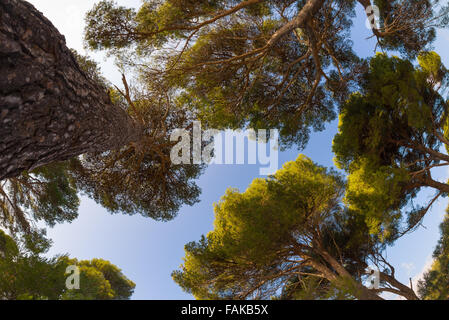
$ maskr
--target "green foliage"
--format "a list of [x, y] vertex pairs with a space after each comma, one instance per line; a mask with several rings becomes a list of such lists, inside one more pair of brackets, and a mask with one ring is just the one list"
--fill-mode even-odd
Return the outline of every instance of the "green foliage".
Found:
[[[364, 216], [373, 233], [381, 233], [383, 238], [393, 240], [399, 233], [399, 224], [404, 216], [401, 211], [410, 210], [405, 216], [408, 221], [407, 229], [411, 229], [419, 223], [429, 207], [406, 208], [423, 186], [436, 186], [430, 174], [430, 169], [440, 165], [445, 156], [438, 153], [444, 141], [442, 137], [447, 119], [447, 103], [437, 90], [446, 82], [448, 75], [438, 55], [432, 51], [419, 56], [419, 67], [415, 67], [408, 61], [378, 53], [370, 62], [370, 68], [366, 74], [361, 92], [353, 94], [341, 108], [339, 132], [334, 139], [333, 150], [336, 155], [335, 160], [336, 166], [349, 172], [346, 200], [352, 209]], [[442, 183], [436, 187], [442, 196], [448, 191]]]
[[94, 259], [90, 261], [79, 261], [75, 259], [67, 259], [65, 263], [68, 265], [78, 265], [80, 272], [80, 289], [65, 290], [61, 298], [63, 300], [128, 300], [134, 292], [135, 284], [124, 275], [118, 267], [105, 260], [99, 259]]
[[[173, 219], [182, 205], [194, 205], [198, 200], [200, 190], [195, 181], [203, 171], [204, 166], [192, 165], [172, 165], [170, 158], [171, 147], [170, 134], [175, 128], [187, 128], [192, 120], [188, 112], [171, 102], [171, 98], [167, 90], [162, 89], [156, 80], [150, 85], [134, 93], [136, 101], [131, 101], [132, 107], [118, 88], [109, 90], [111, 99], [118, 107], [125, 108], [136, 121], [143, 121], [145, 136], [140, 143], [98, 154], [89, 154], [60, 163], [55, 163], [27, 172], [16, 178], [7, 179], [0, 184], [0, 226], [10, 229], [12, 233], [28, 233], [32, 231], [30, 222], [44, 221], [49, 227], [59, 223], [70, 222], [77, 218], [79, 202], [78, 193], [82, 191], [113, 213], [122, 212], [128, 214], [142, 214], [143, 216], [165, 221]], [[73, 52], [81, 69], [98, 85], [106, 88], [111, 85], [101, 76], [99, 68], [93, 60]]]
[[[256, 128], [280, 127], [285, 144], [296, 143], [302, 147], [306, 142], [311, 128], [322, 131], [324, 123], [335, 118], [331, 96], [322, 83], [314, 88], [315, 71], [312, 58], [306, 45], [294, 41], [293, 35], [286, 37], [267, 54], [237, 60], [231, 63], [218, 63], [221, 56], [224, 60], [233, 56], [239, 56], [263, 46], [267, 40], [283, 23], [278, 13], [282, 5], [273, 1], [261, 1], [242, 8], [235, 14], [226, 14], [220, 19], [215, 19], [218, 14], [234, 8], [241, 1], [145, 1], [139, 11], [133, 13], [134, 20], [127, 23], [136, 26], [131, 32], [120, 24], [110, 25], [108, 17], [122, 10], [110, 1], [103, 1], [93, 8], [87, 16], [86, 39], [92, 49], [104, 48], [115, 51], [127, 46], [133, 48], [143, 58], [151, 56], [157, 61], [156, 65], [169, 69], [164, 75], [171, 88], [178, 89], [179, 99], [186, 107], [190, 107], [203, 124], [215, 128], [239, 128], [247, 125]], [[350, 47], [343, 39], [351, 23], [343, 15], [341, 23], [344, 32], [326, 24], [327, 30], [319, 30], [326, 33], [330, 48], [335, 48], [334, 56], [339, 59], [344, 71], [354, 65], [354, 55]], [[182, 56], [166, 50], [168, 42], [189, 42]], [[192, 37], [198, 21], [215, 21], [207, 24]], [[350, 14], [352, 7], [338, 1], [342, 12]], [[300, 1], [297, 8], [292, 6], [290, 16], [302, 8], [304, 1]], [[331, 63], [329, 57], [323, 57], [322, 66], [326, 67]], [[304, 55], [304, 67], [294, 61]], [[114, 46], [109, 39], [111, 34], [119, 44]], [[125, 12], [121, 11], [121, 19], [125, 19]], [[115, 32], [103, 32], [112, 28]], [[315, 25], [324, 25], [322, 20]], [[154, 79], [157, 75], [147, 76]], [[148, 73], [147, 69], [140, 72]]]
[[[448, 24], [448, 19], [449, 7], [444, 1], [436, 0], [413, 0], [409, 1], [395, 0], [374, 0], [374, 4], [378, 6], [380, 10], [380, 14], [381, 36], [379, 40], [381, 46], [386, 49], [397, 51], [411, 58], [416, 57], [420, 52], [426, 48], [427, 44], [432, 42], [436, 36], [436, 27], [445, 28]], [[396, 24], [398, 32], [390, 31], [395, 29]]]
[[354, 300], [354, 296], [350, 290], [346, 290], [342, 285], [336, 285], [323, 278], [317, 277], [315, 274], [311, 276], [292, 277], [282, 290], [282, 294], [276, 299], [283, 300]]
[[73, 221], [78, 215], [78, 210], [79, 202], [77, 194], [77, 189], [71, 176], [68, 172], [68, 163], [54, 163], [47, 166], [38, 168], [31, 172], [24, 172], [21, 176], [5, 180], [0, 185], [0, 222], [3, 227], [9, 229], [13, 232], [31, 232], [29, 220], [39, 221], [43, 221], [52, 227], [57, 223]]
[[[86, 45], [92, 48], [97, 49], [116, 47], [122, 47], [127, 45], [130, 43], [130, 39], [126, 36], [122, 36], [124, 32], [120, 29], [131, 30], [136, 26], [133, 23], [135, 15], [133, 10], [122, 7], [116, 7], [112, 1], [101, 1], [94, 7], [93, 11], [89, 12], [86, 17], [86, 20], [89, 24], [95, 30], [95, 34], [86, 31]], [[102, 41], [100, 43], [92, 40], [93, 37], [101, 37]], [[98, 16], [101, 16], [101, 20], [97, 20]]]
[[17, 242], [0, 230], [0, 299], [14, 300], [19, 299], [31, 300], [54, 299], [58, 299], [65, 286], [65, 280], [64, 273], [67, 266], [57, 257], [51, 259], [40, 256], [48, 250], [49, 244], [43, 237], [43, 233], [33, 233], [21, 242]]
[[191, 128], [192, 120], [188, 113], [171, 101], [170, 94], [162, 89], [153, 87], [158, 83], [154, 81], [151, 88], [146, 88], [134, 92], [133, 108], [129, 107], [128, 111], [138, 121], [142, 121], [145, 128], [145, 135], [140, 142], [125, 147], [120, 150], [113, 150], [98, 154], [87, 154], [78, 159], [71, 160], [71, 172], [79, 190], [86, 194], [112, 213], [138, 214], [158, 220], [165, 221], [173, 219], [182, 205], [192, 205], [198, 202], [200, 189], [194, 181], [203, 173], [204, 165], [175, 165], [171, 162], [170, 155], [172, 147], [177, 143], [170, 142], [170, 136], [173, 130], [180, 128]]
[[424, 274], [423, 278], [418, 285], [418, 291], [421, 298], [428, 300], [449, 300], [449, 217], [447, 214], [444, 221], [440, 227], [441, 233], [441, 237], [435, 250], [433, 255], [434, 261], [430, 270]]
[[409, 178], [406, 172], [402, 168], [378, 167], [373, 170], [368, 162], [361, 160], [359, 164], [353, 166], [348, 181], [345, 200], [351, 209], [365, 217], [365, 221], [372, 234], [378, 235], [385, 241], [392, 240], [397, 233], [397, 227], [398, 220], [401, 216], [399, 208], [403, 206], [401, 202], [403, 194], [403, 186], [408, 182]]
[[[307, 1], [236, 1], [146, 0], [138, 10], [124, 8], [109, 0], [103, 0], [94, 6], [86, 16], [85, 36], [87, 45], [94, 50], [104, 49], [125, 60], [147, 79], [163, 78], [171, 88], [175, 89], [178, 100], [185, 108], [189, 108], [204, 125], [217, 129], [250, 127], [255, 129], [276, 127], [280, 130], [283, 147], [295, 144], [301, 148], [307, 143], [311, 130], [322, 130], [325, 123], [335, 118], [335, 105], [343, 102], [360, 84], [360, 77], [366, 67], [365, 61], [359, 59], [353, 51], [350, 39], [350, 29], [354, 20], [357, 1], [325, 1], [316, 13], [295, 29], [282, 34], [285, 27], [300, 15]], [[413, 1], [375, 1], [381, 10], [383, 28], [373, 31], [384, 49], [394, 50], [413, 57], [428, 46], [435, 38], [435, 26], [445, 26], [449, 7], [437, 12], [439, 1], [417, 0]]]
[[[124, 275], [119, 268], [107, 261], [100, 259], [94, 259], [90, 261], [79, 261], [75, 259], [71, 259], [67, 256], [59, 256], [48, 258], [42, 256], [50, 248], [50, 242], [46, 240], [42, 231], [28, 234], [18, 241], [14, 239], [0, 230], [0, 299], [13, 300], [120, 300], [130, 299], [136, 285]], [[67, 290], [66, 285], [66, 279], [69, 275], [65, 271], [69, 265], [77, 265], [80, 270], [80, 289]]]
[[[320, 254], [315, 251], [318, 247], [322, 247], [333, 255], [338, 256], [349, 272], [355, 276], [363, 272], [364, 258], [369, 251], [370, 239], [362, 222], [342, 208], [340, 201], [344, 190], [344, 182], [338, 174], [315, 164], [305, 156], [300, 156], [296, 161], [288, 163], [270, 179], [256, 179], [243, 194], [231, 188], [214, 207], [215, 215], [214, 230], [197, 242], [189, 243], [185, 248], [186, 254], [181, 269], [173, 273], [174, 280], [185, 290], [199, 299], [227, 299], [268, 298], [279, 295], [280, 290], [284, 292], [283, 296], [291, 298], [310, 297], [309, 286], [320, 286], [320, 290], [315, 293], [315, 298], [333, 297], [338, 298], [350, 296], [341, 291], [342, 285], [325, 279], [321, 281], [311, 283], [312, 274], [323, 275], [307, 263], [312, 260], [322, 264]], [[341, 290], [336, 292], [336, 285]], [[291, 283], [295, 283], [294, 291]]]
[[[436, 52], [422, 52], [435, 39], [435, 27], [447, 25], [449, 6], [443, 7], [437, 17], [436, 8], [441, 1], [420, 0], [406, 1], [373, 1], [380, 8], [382, 27], [373, 31], [382, 49], [396, 51], [409, 58], [418, 57], [419, 67], [397, 57], [378, 54], [367, 63], [354, 53], [349, 38], [357, 1], [326, 1], [301, 24], [278, 36], [304, 9], [306, 0], [297, 1], [145, 0], [139, 10], [129, 9], [108, 0], [102, 0], [86, 15], [85, 46], [95, 50], [107, 50], [118, 57], [123, 68], [130, 67], [137, 72], [140, 88], [129, 88], [124, 77], [125, 92], [111, 86], [101, 75], [95, 62], [74, 52], [79, 65], [89, 78], [109, 91], [111, 101], [128, 112], [144, 130], [142, 139], [119, 150], [87, 155], [62, 163], [52, 164], [4, 181], [0, 185], [0, 225], [24, 237], [20, 243], [0, 230], [0, 299], [130, 299], [135, 286], [117, 267], [105, 260], [79, 261], [68, 257], [42, 258], [50, 245], [42, 233], [31, 228], [28, 220], [43, 221], [50, 225], [76, 219], [79, 202], [77, 192], [82, 191], [111, 212], [137, 213], [162, 221], [173, 219], [183, 204], [192, 205], [198, 201], [200, 190], [194, 181], [202, 172], [203, 166], [173, 165], [169, 158], [171, 148], [170, 133], [177, 128], [190, 128], [193, 119], [201, 120], [205, 126], [220, 129], [250, 127], [256, 129], [279, 128], [283, 145], [304, 147], [312, 130], [322, 130], [326, 122], [334, 119], [336, 106], [341, 105], [339, 132], [334, 139], [335, 164], [349, 173], [347, 185], [339, 174], [317, 165], [304, 156], [288, 163], [271, 178], [255, 180], [244, 193], [230, 188], [215, 207], [214, 231], [187, 245], [184, 263], [173, 275], [174, 280], [185, 290], [200, 299], [257, 298], [294, 299], [353, 299], [359, 297], [368, 259], [418, 224], [430, 206], [409, 209], [422, 186], [439, 190], [437, 196], [449, 194], [449, 185], [432, 180], [430, 170], [449, 158], [439, 152], [442, 144], [449, 148], [448, 104], [439, 92], [449, 85], [449, 74]], [[447, 299], [449, 266], [446, 238], [449, 233], [449, 221], [442, 224], [442, 238], [435, 252], [436, 261], [419, 288], [422, 297], [428, 299]], [[65, 289], [65, 270], [68, 265], [77, 265], [81, 272], [81, 290]], [[408, 223], [406, 230], [400, 230], [405, 217]]]
[[71, 51], [80, 67], [91, 80], [98, 85], [102, 86], [106, 89], [109, 85], [107, 80], [102, 76], [100, 68], [96, 62], [89, 57], [87, 56], [80, 55], [79, 53], [72, 49]]

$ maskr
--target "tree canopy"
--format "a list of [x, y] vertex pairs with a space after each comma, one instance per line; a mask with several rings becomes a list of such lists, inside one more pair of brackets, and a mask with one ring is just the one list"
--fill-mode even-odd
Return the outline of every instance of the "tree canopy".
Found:
[[88, 153], [69, 161], [69, 170], [77, 189], [92, 198], [108, 210], [114, 213], [138, 214], [158, 220], [167, 221], [173, 219], [182, 205], [192, 205], [196, 203], [200, 194], [200, 190], [195, 181], [202, 173], [204, 166], [198, 165], [176, 165], [171, 162], [170, 157], [171, 149], [176, 143], [171, 142], [170, 137], [174, 129], [181, 128], [191, 128], [194, 118], [184, 109], [179, 106], [173, 99], [172, 89], [165, 86], [162, 82], [155, 79], [148, 83], [131, 85], [123, 74], [123, 83], [124, 89], [120, 89], [103, 78], [96, 63], [88, 57], [77, 55], [80, 65], [93, 80], [98, 82], [108, 89], [113, 102], [124, 110], [144, 128], [144, 133], [139, 142], [132, 143], [119, 149], [104, 152]]
[[55, 163], [50, 165], [36, 169], [32, 172], [25, 172], [21, 175], [17, 177], [4, 180], [0, 183], [0, 224], [2, 227], [18, 233], [27, 233], [33, 230], [32, 221], [42, 221], [50, 226], [54, 226], [57, 223], [72, 221], [78, 216], [78, 209], [79, 201], [75, 184], [67, 169], [67, 163]]
[[[79, 261], [75, 259], [71, 259], [67, 256], [58, 256], [51, 258], [47, 258], [42, 255], [49, 249], [51, 243], [43, 237], [43, 233], [36, 233], [28, 234], [20, 240], [15, 240], [0, 229], [0, 299], [15, 300], [77, 300], [119, 300], [130, 299], [136, 285], [124, 275], [119, 268], [107, 261], [100, 259], [94, 259], [90, 261]], [[80, 289], [70, 289], [66, 288], [67, 266], [78, 265], [80, 273]]]
[[444, 220], [440, 227], [441, 232], [441, 236], [433, 255], [434, 261], [430, 269], [423, 275], [423, 279], [418, 282], [418, 291], [421, 298], [428, 300], [449, 300], [449, 217], [447, 214]]
[[[397, 50], [413, 58], [435, 39], [435, 27], [446, 24], [448, 8], [442, 7], [438, 13], [439, 1], [418, 0], [414, 1], [329, 1], [325, 0], [279, 1], [250, 0], [244, 1], [186, 1], [182, 0], [144, 1], [139, 10], [118, 6], [114, 1], [102, 0], [86, 16], [85, 40], [88, 47], [97, 50], [106, 50], [122, 58], [137, 69], [149, 79], [162, 78], [172, 87], [177, 89], [179, 102], [191, 109], [204, 124], [214, 128], [239, 128], [247, 126], [254, 128], [278, 128], [281, 132], [281, 138], [285, 145], [296, 144], [302, 148], [308, 140], [310, 129], [322, 130], [325, 123], [335, 118], [335, 106], [344, 101], [351, 92], [359, 86], [359, 77], [365, 68], [365, 64], [352, 49], [350, 31], [355, 15], [355, 7], [358, 2], [365, 7], [375, 4], [379, 6], [383, 18], [381, 27], [373, 29], [373, 35], [377, 37], [380, 46], [386, 50]], [[132, 59], [126, 59], [131, 53]]]
[[87, 154], [78, 159], [71, 160], [70, 170], [78, 189], [94, 199], [111, 212], [120, 212], [130, 214], [138, 214], [158, 220], [167, 221], [173, 219], [182, 205], [192, 205], [198, 202], [200, 189], [195, 182], [203, 172], [204, 165], [173, 164], [170, 158], [171, 151], [176, 142], [172, 142], [170, 138], [173, 131], [179, 128], [192, 128], [193, 117], [173, 101], [170, 91], [155, 80], [141, 88], [129, 87], [124, 76], [123, 79], [129, 93], [120, 92], [116, 89], [110, 93], [122, 104], [129, 104], [128, 109], [131, 114], [145, 124], [146, 129], [145, 136], [140, 143], [127, 146], [120, 149], [102, 153]]
[[[182, 289], [200, 299], [383, 299], [386, 292], [408, 299], [449, 299], [448, 216], [441, 226], [441, 238], [434, 253], [434, 263], [419, 284], [417, 292], [397, 280], [394, 266], [384, 257], [386, 249], [404, 235], [416, 229], [435, 202], [449, 194], [449, 183], [434, 177], [435, 169], [449, 166], [449, 102], [446, 97], [449, 86], [449, 73], [437, 52], [431, 51], [437, 28], [449, 26], [449, 3], [437, 0], [199, 0], [144, 0], [139, 8], [126, 8], [111, 0], [99, 0], [86, 15], [85, 48], [104, 51], [115, 57], [122, 76], [122, 85], [108, 83], [93, 60], [67, 48], [64, 38], [42, 14], [24, 0], [4, 0], [0, 1], [0, 259], [0, 299], [101, 300], [130, 299], [136, 286], [118, 267], [103, 259], [81, 260], [64, 255], [45, 257], [51, 244], [38, 222], [51, 226], [77, 219], [81, 193], [91, 198], [112, 213], [137, 214], [160, 221], [173, 220], [182, 206], [199, 202], [200, 190], [196, 182], [207, 165], [173, 164], [170, 157], [175, 145], [170, 136], [179, 128], [192, 131], [196, 120], [206, 129], [280, 129], [281, 147], [305, 147], [312, 131], [320, 131], [339, 115], [339, 130], [332, 143], [336, 167], [348, 175], [319, 165], [302, 154], [267, 179], [255, 179], [244, 192], [230, 188], [214, 207], [215, 216], [214, 229], [198, 241], [186, 244], [183, 264], [171, 276]], [[364, 8], [380, 53], [365, 60], [358, 56], [351, 36], [357, 6]], [[66, 288], [68, 266], [76, 266], [80, 272], [81, 289]], [[379, 288], [369, 286], [369, 266], [379, 270]], [[419, 193], [428, 189], [434, 193], [430, 201], [416, 204]], [[379, 20], [372, 21], [374, 8], [379, 10]]]
[[[287, 163], [271, 178], [254, 180], [245, 192], [241, 193], [234, 189], [229, 189], [214, 209], [215, 213], [214, 230], [200, 240], [186, 245], [184, 263], [179, 270], [173, 273], [174, 280], [185, 290], [199, 299], [265, 299], [273, 297], [287, 298], [354, 299], [381, 299], [378, 294], [385, 291], [391, 291], [410, 299], [417, 298], [411, 289], [403, 285], [394, 278], [394, 270], [382, 256], [382, 243], [370, 235], [364, 221], [351, 213], [341, 202], [345, 188], [345, 183], [341, 176], [333, 171], [317, 165], [301, 154], [296, 161]], [[381, 279], [384, 286], [375, 290], [369, 289], [364, 283], [368, 276], [367, 269], [370, 259], [384, 266], [386, 271], [381, 273]]]
[[132, 295], [136, 285], [123, 274], [121, 270], [110, 262], [102, 259], [83, 260], [71, 259], [66, 258], [63, 260], [66, 265], [75, 265], [79, 268], [80, 274], [80, 289], [65, 290], [61, 296], [61, 300], [128, 300]]
[[144, 135], [139, 143], [133, 143], [116, 150], [85, 154], [63, 162], [56, 162], [5, 180], [0, 183], [0, 222], [2, 226], [16, 232], [30, 232], [34, 222], [41, 221], [52, 227], [57, 223], [72, 221], [78, 217], [79, 192], [89, 196], [112, 213], [138, 214], [158, 220], [167, 221], [174, 218], [182, 205], [194, 205], [198, 200], [200, 190], [195, 181], [203, 172], [204, 166], [198, 165], [174, 165], [170, 159], [170, 153], [174, 143], [170, 141], [170, 136], [174, 129], [191, 127], [193, 119], [189, 113], [171, 100], [170, 90], [163, 87], [156, 81], [141, 87], [129, 85], [125, 77], [126, 93], [115, 87], [103, 77], [96, 62], [73, 51], [80, 66], [91, 80], [108, 90], [113, 102], [146, 128]]
[[[432, 169], [448, 165], [449, 156], [440, 148], [448, 146], [447, 118], [448, 102], [442, 94], [448, 85], [449, 75], [440, 58], [435, 52], [424, 52], [418, 58], [419, 66], [414, 67], [411, 62], [382, 54], [377, 54], [370, 62], [370, 67], [360, 92], [354, 93], [341, 109], [339, 132], [334, 140], [333, 149], [336, 155], [335, 161], [337, 166], [349, 173], [346, 201], [350, 204], [352, 209], [365, 216], [368, 224], [373, 233], [383, 232], [385, 237], [395, 237], [415, 228], [438, 197], [448, 195], [449, 185], [432, 179]], [[433, 188], [436, 192], [434, 198], [428, 203], [415, 207], [412, 201], [420, 190], [426, 187]], [[406, 226], [400, 227], [401, 217], [407, 221]]]

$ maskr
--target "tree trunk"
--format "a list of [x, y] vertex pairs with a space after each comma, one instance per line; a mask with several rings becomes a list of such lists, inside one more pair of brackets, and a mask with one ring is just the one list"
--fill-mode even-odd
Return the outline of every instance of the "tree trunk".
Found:
[[322, 257], [339, 275], [342, 279], [346, 279], [352, 282], [355, 290], [353, 293], [356, 298], [360, 300], [385, 300], [379, 296], [374, 292], [370, 291], [369, 289], [359, 282], [355, 280], [349, 272], [334, 258], [326, 251], [320, 248], [317, 251]]
[[106, 89], [89, 78], [80, 68], [70, 50], [66, 47], [65, 39], [51, 23], [30, 4], [22, 0], [0, 0], [0, 180], [18, 175], [25, 170], [29, 170], [52, 162], [65, 160], [84, 153], [105, 151], [119, 148], [140, 138], [143, 129], [123, 110], [112, 104]]

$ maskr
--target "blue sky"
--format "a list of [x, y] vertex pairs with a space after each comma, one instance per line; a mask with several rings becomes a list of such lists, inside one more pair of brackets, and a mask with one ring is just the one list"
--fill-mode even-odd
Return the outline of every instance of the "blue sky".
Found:
[[[183, 207], [175, 220], [167, 223], [159, 223], [139, 216], [111, 215], [90, 199], [82, 198], [79, 218], [71, 224], [63, 224], [49, 230], [48, 235], [55, 242], [49, 254], [69, 253], [73, 257], [80, 259], [104, 258], [119, 266], [127, 276], [137, 284], [133, 299], [192, 299], [173, 282], [170, 275], [182, 262], [185, 244], [198, 239], [212, 229], [213, 217], [213, 203], [218, 201], [228, 187], [238, 188], [242, 191], [246, 189], [253, 179], [259, 177], [259, 167], [247, 165], [215, 165], [209, 167], [198, 183], [202, 189], [201, 202], [193, 207]], [[417, 277], [429, 263], [433, 249], [439, 237], [439, 225], [444, 215], [447, 202], [441, 199], [426, 216], [423, 228], [397, 242], [395, 247], [388, 249], [388, 258], [396, 268], [398, 278], [407, 284], [410, 277]], [[28, 0], [44, 13], [66, 37], [68, 46], [86, 54], [82, 46], [83, 16], [98, 1], [86, 0]], [[326, 131], [313, 134], [307, 148], [301, 152], [320, 164], [328, 167], [333, 166], [332, 140], [337, 131], [337, 120], [327, 125]], [[374, 53], [374, 39], [366, 39], [371, 35], [369, 30], [365, 28], [365, 18], [362, 10], [358, 10], [358, 16], [353, 33], [354, 49], [360, 56], [367, 57]], [[120, 84], [120, 76], [112, 61], [105, 58], [103, 54], [88, 53], [100, 63], [105, 76], [115, 84]], [[449, 31], [439, 31], [435, 49], [442, 57], [445, 64], [449, 67]], [[280, 153], [280, 164], [296, 159], [299, 152], [295, 149]], [[447, 169], [441, 169], [433, 173], [442, 181], [447, 181], [448, 177]], [[138, 6], [141, 0], [117, 0], [119, 4], [126, 6]], [[430, 197], [432, 193], [424, 193], [419, 197], [424, 201]]]

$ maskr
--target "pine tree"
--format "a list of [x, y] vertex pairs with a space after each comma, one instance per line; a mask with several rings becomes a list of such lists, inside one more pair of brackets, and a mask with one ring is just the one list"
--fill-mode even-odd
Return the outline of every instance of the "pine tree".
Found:
[[[370, 70], [365, 75], [365, 81], [361, 91], [352, 95], [341, 109], [339, 132], [334, 140], [333, 150], [336, 155], [335, 161], [338, 167], [346, 170], [349, 174], [346, 198], [352, 209], [364, 216], [373, 233], [383, 233], [385, 238], [396, 238], [416, 228], [431, 207], [439, 197], [446, 196], [449, 191], [449, 184], [434, 180], [431, 169], [448, 165], [448, 103], [442, 94], [449, 83], [449, 75], [440, 58], [435, 52], [424, 52], [418, 57], [419, 65], [415, 67], [407, 60], [380, 54], [370, 60]], [[413, 206], [412, 201], [423, 187], [435, 189], [435, 195], [432, 200], [419, 206]], [[441, 149], [444, 145], [446, 152]], [[405, 218], [406, 224], [401, 223]]]
[[[28, 234], [21, 238], [12, 238], [0, 230], [0, 300], [9, 300], [125, 300], [130, 298], [134, 291], [135, 284], [124, 275], [118, 267], [103, 259], [94, 259], [90, 261], [80, 261], [72, 259], [65, 255], [48, 258], [43, 256], [48, 250], [51, 244], [44, 236], [43, 232], [36, 232]], [[66, 288], [66, 281], [70, 274], [66, 273], [69, 266], [77, 266], [79, 270], [79, 289]]]
[[443, 222], [440, 226], [441, 233], [441, 237], [436, 247], [433, 255], [434, 261], [429, 271], [424, 274], [423, 279], [418, 282], [418, 291], [421, 298], [428, 300], [449, 300], [449, 217], [447, 214]]
[[107, 50], [120, 57], [132, 56], [128, 63], [136, 67], [145, 79], [164, 78], [172, 88], [177, 89], [179, 99], [196, 114], [205, 126], [218, 129], [227, 128], [235, 129], [247, 126], [257, 129], [279, 128], [284, 145], [297, 144], [300, 148], [306, 144], [311, 130], [322, 130], [325, 123], [335, 118], [336, 106], [345, 101], [349, 94], [359, 87], [366, 64], [352, 49], [350, 31], [355, 15], [355, 6], [359, 3], [368, 9], [373, 4], [380, 6], [381, 26], [372, 29], [382, 49], [399, 51], [410, 57], [414, 57], [435, 39], [435, 27], [446, 23], [449, 6], [436, 13], [439, 1], [419, 0], [415, 1], [315, 0], [288, 1], [262, 0], [232, 1], [193, 1], [187, 0], [145, 1], [139, 10], [130, 9], [105, 0], [95, 5], [86, 18], [87, 25], [85, 33], [86, 42], [92, 49]]
[[20, 175], [24, 170], [30, 170], [49, 163], [66, 160], [87, 152], [100, 152], [120, 148], [132, 142], [139, 141], [143, 131], [140, 125], [123, 110], [112, 103], [106, 89], [91, 79], [80, 67], [71, 51], [66, 46], [64, 38], [48, 20], [30, 4], [22, 0], [5, 0], [0, 3], [0, 72], [2, 76], [0, 80], [0, 180]]
[[0, 57], [0, 66], [2, 73], [0, 95], [1, 119], [0, 138], [0, 209], [3, 214], [0, 221], [5, 228], [22, 232], [30, 232], [30, 222], [42, 220], [53, 226], [55, 222], [72, 221], [77, 215], [78, 200], [77, 192], [83, 191], [112, 212], [137, 213], [160, 220], [170, 220], [176, 215], [180, 206], [184, 204], [192, 205], [197, 202], [200, 191], [194, 181], [202, 172], [202, 166], [174, 166], [170, 160], [171, 143], [170, 134], [175, 128], [188, 128], [193, 118], [172, 101], [170, 92], [156, 79], [150, 84], [138, 90], [123, 77], [124, 90], [112, 86], [102, 75], [96, 63], [92, 60], [66, 48], [63, 36], [31, 5], [21, 0], [13, 0], [1, 2], [1, 30], [0, 46], [4, 52]]
[[[214, 208], [215, 214], [214, 230], [200, 240], [186, 245], [184, 262], [180, 269], [173, 273], [174, 280], [186, 291], [193, 294], [197, 299], [268, 299], [272, 297], [295, 299], [311, 298], [311, 289], [315, 299], [359, 299], [380, 300], [380, 293], [389, 291], [409, 299], [418, 299], [413, 291], [396, 280], [393, 267], [381, 256], [386, 245], [370, 234], [363, 220], [340, 203], [345, 190], [345, 183], [341, 176], [333, 171], [317, 165], [301, 154], [296, 161], [287, 163], [272, 178], [255, 180], [244, 193], [230, 188]], [[380, 288], [369, 289], [366, 283], [368, 273], [367, 269], [369, 261], [378, 261]]]

